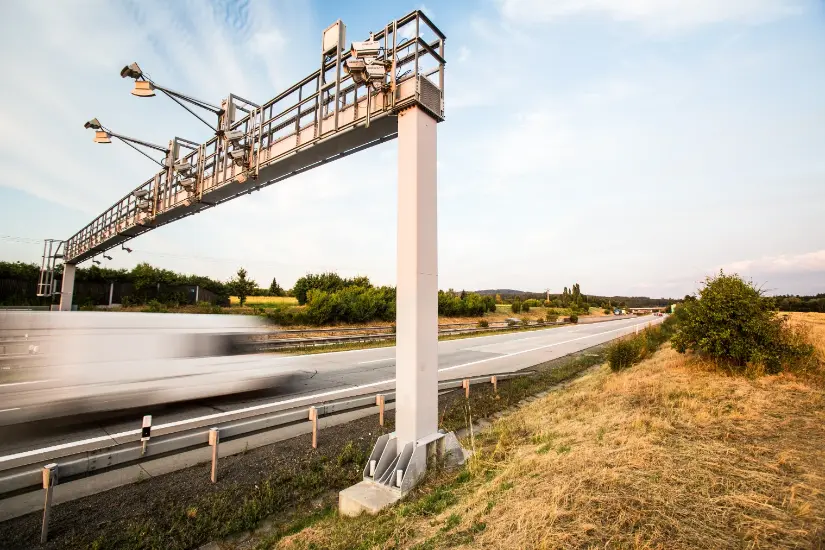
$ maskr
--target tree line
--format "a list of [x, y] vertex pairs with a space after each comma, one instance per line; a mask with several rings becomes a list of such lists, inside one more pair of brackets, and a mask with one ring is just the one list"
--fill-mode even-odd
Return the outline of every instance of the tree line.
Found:
[[781, 311], [796, 312], [818, 312], [825, 313], [825, 294], [818, 294], [811, 296], [802, 296], [784, 295], [771, 298], [775, 303], [777, 308]]

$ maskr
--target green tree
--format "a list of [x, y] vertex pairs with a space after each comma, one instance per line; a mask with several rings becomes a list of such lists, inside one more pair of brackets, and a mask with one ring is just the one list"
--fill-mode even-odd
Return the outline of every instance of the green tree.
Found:
[[253, 281], [247, 278], [247, 272], [244, 268], [240, 268], [238, 271], [236, 276], [229, 284], [232, 293], [238, 296], [241, 306], [243, 307], [248, 296], [257, 288], [257, 284]]
[[285, 293], [283, 289], [277, 282], [276, 278], [273, 278], [272, 282], [269, 288], [269, 296], [283, 297]]
[[333, 272], [317, 274], [309, 273], [297, 280], [292, 290], [292, 295], [298, 299], [299, 304], [303, 305], [307, 303], [308, 299], [308, 292], [311, 290], [322, 290], [329, 293], [333, 293], [344, 288], [351, 287], [371, 288], [372, 285], [367, 276], [357, 276], [351, 279], [346, 279]]

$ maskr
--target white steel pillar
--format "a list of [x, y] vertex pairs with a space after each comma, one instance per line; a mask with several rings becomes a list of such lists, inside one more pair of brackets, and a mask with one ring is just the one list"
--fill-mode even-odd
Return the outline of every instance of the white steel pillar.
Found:
[[72, 300], [76, 266], [73, 264], [64, 263], [63, 268], [63, 273], [59, 311], [71, 311], [72, 307]]
[[438, 350], [437, 218], [436, 120], [420, 108], [415, 106], [398, 113], [398, 223], [397, 246], [396, 383], [396, 432], [399, 453], [407, 443], [414, 442], [437, 432], [438, 366]]

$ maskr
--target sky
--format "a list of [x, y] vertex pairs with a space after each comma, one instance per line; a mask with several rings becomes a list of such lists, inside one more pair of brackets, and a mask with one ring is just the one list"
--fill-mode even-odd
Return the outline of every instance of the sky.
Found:
[[[340, 18], [351, 42], [418, 8], [446, 33], [445, 121], [438, 126], [439, 287], [461, 289], [509, 288], [557, 292], [577, 281], [585, 294], [680, 297], [696, 289], [699, 281], [721, 269], [739, 273], [773, 294], [825, 293], [825, 3], [815, 0], [515, 0], [405, 2], [232, 0], [190, 1], [34, 0], [4, 3], [0, 27], [0, 70], [0, 260], [40, 262], [41, 238], [67, 238], [154, 173], [154, 164], [122, 144], [96, 145], [82, 123], [95, 116], [116, 132], [164, 145], [174, 135], [200, 142], [211, 137], [207, 127], [163, 96], [143, 100], [130, 95], [130, 82], [119, 77], [120, 68], [135, 60], [159, 83], [217, 104], [231, 92], [261, 104], [317, 68], [322, 30]], [[286, 288], [304, 273], [331, 269], [347, 276], [364, 274], [377, 284], [395, 284], [397, 144], [391, 141], [140, 236], [129, 244], [132, 254], [115, 248], [105, 266], [128, 269], [143, 261], [172, 270], [228, 279], [242, 266], [264, 288], [275, 278]]]

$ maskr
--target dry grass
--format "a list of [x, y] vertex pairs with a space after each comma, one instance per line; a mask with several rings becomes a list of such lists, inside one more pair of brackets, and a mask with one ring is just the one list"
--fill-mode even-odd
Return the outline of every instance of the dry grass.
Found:
[[[818, 380], [785, 374], [754, 379], [726, 376], [664, 348], [643, 363], [615, 375], [602, 365], [565, 389], [538, 400], [495, 422], [490, 430], [473, 441], [477, 452], [463, 473], [445, 474], [425, 485], [413, 499], [374, 518], [327, 518], [277, 543], [275, 548], [437, 548], [456, 546], [471, 548], [825, 548], [825, 392]], [[825, 349], [825, 316], [793, 315], [794, 322], [806, 323], [821, 349]]]
[[804, 326], [810, 333], [809, 339], [821, 350], [825, 350], [825, 314], [821, 313], [809, 313], [793, 312], [787, 314], [792, 324]]
[[[297, 306], [298, 304], [297, 298], [291, 297], [261, 296], [249, 296], [246, 300], [245, 305], [250, 307], [271, 305], [293, 305]], [[240, 306], [240, 301], [237, 296], [230, 296], [230, 304], [233, 306]]]

